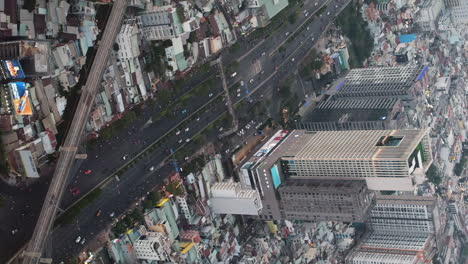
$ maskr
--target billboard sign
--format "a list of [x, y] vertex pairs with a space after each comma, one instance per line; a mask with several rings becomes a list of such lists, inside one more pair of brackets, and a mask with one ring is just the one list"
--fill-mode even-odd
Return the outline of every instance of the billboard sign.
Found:
[[8, 77], [12, 79], [21, 79], [25, 78], [25, 75], [20, 63], [18, 60], [4, 60], [3, 62], [2, 60], [2, 65]]
[[23, 82], [11, 82], [7, 85], [9, 86], [12, 99], [13, 106], [17, 115], [32, 115], [32, 111], [31, 104], [29, 98], [29, 93], [27, 89], [27, 87], [30, 85]]

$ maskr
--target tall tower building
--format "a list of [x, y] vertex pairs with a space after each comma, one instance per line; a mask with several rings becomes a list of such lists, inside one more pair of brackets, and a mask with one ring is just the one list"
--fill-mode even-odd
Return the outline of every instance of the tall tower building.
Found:
[[376, 204], [370, 211], [369, 220], [370, 227], [375, 231], [380, 231], [405, 232], [439, 233], [440, 228], [440, 216], [438, 207], [436, 202], [436, 198], [432, 197], [403, 195], [399, 196], [387, 195], [377, 195]]
[[288, 180], [279, 187], [280, 202], [284, 215], [286, 219], [318, 221], [364, 222], [367, 216], [369, 210], [373, 204], [375, 193], [367, 188], [365, 181], [310, 180]]
[[353, 249], [348, 255], [345, 260], [345, 264], [373, 264], [377, 263], [394, 264], [421, 264], [430, 263], [435, 253], [433, 235], [424, 233], [404, 233], [380, 232], [378, 233], [372, 233], [363, 238], [362, 242]]
[[327, 131], [350, 130], [375, 130], [398, 129], [402, 127], [406, 123], [406, 119], [403, 113], [403, 109], [400, 98], [352, 98], [341, 100], [334, 100], [332, 97], [316, 105], [313, 110], [302, 117], [302, 121], [296, 125], [296, 129], [303, 129], [311, 131]]
[[445, 5], [450, 11], [452, 18], [453, 22], [457, 24], [468, 24], [468, 0], [445, 0]]
[[372, 190], [392, 190], [413, 191], [415, 183], [422, 183], [425, 178], [425, 172], [432, 162], [432, 154], [428, 135], [425, 130], [407, 130], [327, 131], [309, 132], [295, 129], [286, 139], [285, 148], [281, 156], [281, 167], [286, 178], [297, 179], [331, 179], [366, 180], [368, 188]]
[[420, 92], [420, 88], [415, 84], [423, 77], [425, 69], [423, 66], [396, 66], [392, 67], [375, 67], [354, 69], [349, 72], [345, 79], [336, 89], [338, 90], [334, 97], [335, 99], [342, 98], [361, 98], [365, 97], [370, 98], [380, 97], [391, 98], [399, 98], [405, 101], [409, 100], [413, 100], [415, 95]]
[[[287, 214], [298, 216], [292, 208], [286, 208], [288, 204], [292, 204], [299, 199], [305, 203], [315, 199], [313, 195], [320, 195], [324, 198], [329, 194], [309, 191], [302, 188], [301, 184], [313, 186], [318, 183], [309, 180], [358, 180], [365, 181], [368, 189], [373, 190], [390, 190], [413, 191], [415, 184], [425, 180], [425, 172], [432, 162], [432, 155], [428, 137], [424, 130], [389, 130], [329, 131], [309, 132], [302, 130], [287, 131], [282, 129], [276, 133], [249, 158], [241, 166], [239, 177], [242, 185], [257, 190], [261, 198], [263, 206], [260, 217], [264, 219], [288, 219]], [[348, 211], [349, 218], [338, 221], [353, 221], [353, 216], [361, 216], [365, 214]], [[339, 204], [339, 200], [332, 200], [337, 197], [329, 198], [336, 203], [337, 212], [345, 207]], [[345, 193], [355, 187], [341, 186]], [[360, 206], [364, 211], [368, 201]], [[339, 214], [331, 214], [327, 217], [335, 217]], [[315, 216], [311, 212], [306, 218]], [[366, 194], [367, 189], [360, 189]], [[285, 200], [280, 203], [284, 196]], [[330, 220], [339, 220], [335, 218]]]
[[346, 264], [367, 264], [380, 263], [409, 264], [430, 263], [436, 251], [436, 240], [439, 234], [441, 227], [438, 207], [436, 198], [432, 197], [412, 196], [407, 195], [397, 196], [377, 195], [376, 204], [370, 211], [368, 223], [371, 231], [364, 238], [348, 255], [346, 259]]

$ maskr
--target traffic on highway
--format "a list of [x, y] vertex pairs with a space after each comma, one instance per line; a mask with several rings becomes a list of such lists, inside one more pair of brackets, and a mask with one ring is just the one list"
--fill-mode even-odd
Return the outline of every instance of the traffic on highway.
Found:
[[[106, 180], [99, 198], [81, 211], [74, 224], [59, 226], [50, 233], [47, 247], [53, 247], [53, 259], [64, 260], [83, 251], [88, 242], [110, 227], [116, 218], [141, 203], [143, 197], [155, 186], [162, 183], [164, 177], [174, 170], [173, 164], [167, 162], [170, 155], [165, 151], [170, 148], [177, 152], [228, 111], [225, 93], [216, 67], [211, 67], [208, 73], [193, 73], [192, 80], [205, 81], [205, 76], [216, 75], [216, 84], [205, 94], [194, 94], [184, 109], [172, 112], [170, 118], [154, 120], [156, 114], [163, 111], [164, 107], [158, 104], [151, 109], [146, 106], [131, 127], [120, 132], [111, 139], [99, 142], [98, 146], [87, 149], [88, 159], [77, 162], [69, 168], [55, 171], [60, 175], [49, 191], [44, 207], [48, 209], [42, 213], [32, 241], [27, 249], [32, 252], [41, 251], [46, 240], [36, 241], [38, 236], [46, 237], [51, 225], [46, 221], [52, 221], [58, 207], [65, 209]], [[247, 37], [238, 41], [249, 49], [244, 57], [235, 57], [229, 54], [222, 55], [223, 65], [230, 65], [236, 60], [239, 66], [232, 72], [228, 73], [226, 82], [229, 89], [233, 105], [236, 105], [245, 100], [251, 103], [261, 100], [275, 90], [277, 84], [296, 71], [297, 66], [310, 50], [315, 42], [340, 10], [334, 1], [329, 1], [324, 12], [318, 18], [313, 15], [322, 5], [315, 2], [305, 3], [304, 11], [295, 24], [286, 24], [263, 40], [251, 40]], [[64, 168], [71, 165], [81, 136], [81, 131], [67, 142], [61, 154], [61, 160], [67, 159], [69, 164], [59, 161], [58, 166]], [[250, 120], [243, 124], [239, 124], [238, 136], [258, 124], [262, 120]], [[116, 170], [134, 161], [135, 165], [126, 171], [116, 179], [106, 181]], [[119, 14], [111, 14], [111, 27], [105, 28], [115, 36]], [[135, 160], [149, 145], [159, 142], [155, 151], [141, 159]], [[80, 107], [75, 117], [81, 125], [86, 122], [87, 112]], [[87, 105], [91, 91], [82, 95], [83, 107]], [[182, 90], [189, 92], [196, 87], [191, 81]], [[61, 189], [64, 196], [60, 205], [53, 204], [60, 195]], [[217, 126], [216, 130], [221, 134], [230, 128]], [[124, 1], [115, 1], [119, 8], [125, 9]], [[110, 46], [110, 43], [101, 42], [100, 47]], [[138, 144], [128, 136], [139, 139]], [[69, 178], [65, 181], [67, 173], [71, 170]], [[344, 2], [338, 1], [342, 9]], [[93, 75], [96, 81], [101, 79]], [[32, 257], [29, 263], [35, 263]], [[102, 62], [97, 66], [104, 67]], [[282, 52], [279, 47], [285, 47]]]

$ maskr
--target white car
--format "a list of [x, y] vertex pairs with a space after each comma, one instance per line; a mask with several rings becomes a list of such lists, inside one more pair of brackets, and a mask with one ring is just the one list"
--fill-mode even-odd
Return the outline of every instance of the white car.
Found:
[[84, 244], [86, 241], [86, 239], [84, 238], [82, 239], [80, 244], [83, 245], [84, 245]]
[[260, 55], [263, 56], [267, 53], [265, 52], [264, 52]]
[[238, 92], [237, 97], [240, 97], [242, 95], [239, 93]]
[[180, 144], [184, 141], [181, 139], [177, 142]]
[[109, 215], [111, 218], [115, 216], [115, 212], [113, 212]]
[[176, 136], [178, 136], [181, 132], [179, 129], [176, 133]]
[[327, 15], [330, 15], [330, 12], [327, 12]]
[[238, 94], [241, 90], [240, 87], [239, 89], [237, 89]]
[[223, 129], [225, 128], [221, 127], [219, 128], [219, 132], [223, 131]]
[[240, 84], [242, 86], [244, 86], [244, 81], [241, 81]]
[[294, 62], [295, 60], [295, 58], [292, 58], [291, 61]]
[[254, 81], [254, 79], [250, 79], [250, 81], [248, 82], [253, 83]]
[[154, 171], [155, 167], [153, 166], [152, 165], [149, 169], [150, 173], [152, 171]]
[[187, 143], [190, 142], [191, 139], [189, 138], [188, 138], [185, 140]]
[[188, 132], [190, 130], [188, 126], [185, 130], [185, 132]]
[[79, 243], [81, 241], [81, 237], [79, 236], [75, 239], [75, 243]]
[[309, 30], [310, 28], [311, 27], [307, 26], [306, 30]]
[[304, 14], [306, 18], [307, 17], [308, 17], [309, 14], [307, 12]]
[[213, 93], [210, 93], [209, 96], [210, 99], [213, 95]]
[[231, 77], [235, 77], [237, 74], [237, 72], [235, 72], [231, 74]]
[[199, 116], [196, 120], [198, 123], [200, 121], [200, 117]]
[[125, 154], [122, 158], [123, 160], [127, 160], [129, 156], [128, 153], [126, 156]]

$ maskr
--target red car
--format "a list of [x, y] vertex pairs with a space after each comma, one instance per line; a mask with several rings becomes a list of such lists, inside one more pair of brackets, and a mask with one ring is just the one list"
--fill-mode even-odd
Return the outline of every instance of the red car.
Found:
[[83, 173], [86, 175], [90, 174], [92, 171], [93, 170], [87, 170]]
[[74, 187], [70, 189], [70, 193], [71, 192], [73, 196], [75, 196], [79, 194], [80, 194], [80, 190], [76, 187]]

